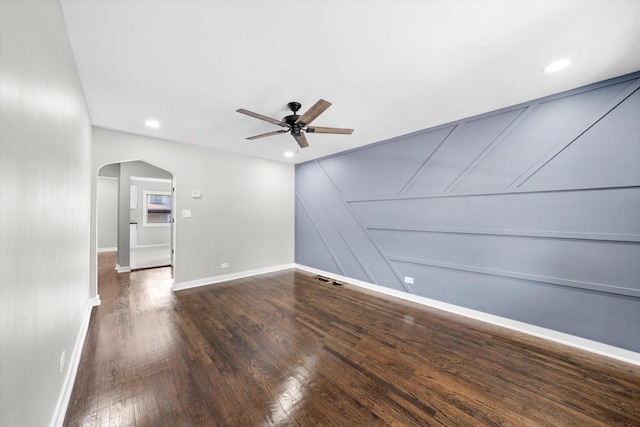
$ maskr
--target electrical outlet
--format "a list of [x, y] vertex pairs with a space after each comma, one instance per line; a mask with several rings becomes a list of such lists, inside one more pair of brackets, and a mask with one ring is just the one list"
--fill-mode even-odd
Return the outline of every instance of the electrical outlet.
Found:
[[410, 284], [414, 284], [414, 279], [413, 277], [405, 276], [404, 279], [405, 283]]
[[222, 263], [221, 266], [222, 269], [225, 269], [229, 267], [229, 264], [227, 263]]
[[62, 373], [65, 365], [66, 351], [63, 351], [60, 358], [60, 373]]

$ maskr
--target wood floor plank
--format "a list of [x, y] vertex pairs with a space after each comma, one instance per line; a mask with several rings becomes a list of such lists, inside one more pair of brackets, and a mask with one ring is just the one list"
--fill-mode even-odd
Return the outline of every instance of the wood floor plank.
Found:
[[101, 306], [94, 309], [65, 422], [65, 426], [327, 426], [640, 426], [640, 368], [579, 350], [345, 284], [341, 287], [316, 281], [310, 274], [294, 269], [172, 293], [169, 267], [116, 274], [114, 253], [100, 253], [98, 268]]

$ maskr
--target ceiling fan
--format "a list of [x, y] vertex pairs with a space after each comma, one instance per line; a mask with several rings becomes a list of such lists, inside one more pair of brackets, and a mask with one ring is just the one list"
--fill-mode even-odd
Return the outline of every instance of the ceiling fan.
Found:
[[323, 127], [309, 127], [310, 123], [332, 105], [330, 102], [321, 99], [302, 115], [296, 114], [302, 105], [298, 102], [288, 102], [288, 108], [294, 113], [279, 120], [275, 119], [243, 109], [235, 110], [238, 112], [286, 128], [281, 130], [266, 133], [246, 138], [252, 140], [288, 132], [289, 131], [301, 148], [309, 147], [304, 133], [346, 134], [351, 134], [353, 129]]

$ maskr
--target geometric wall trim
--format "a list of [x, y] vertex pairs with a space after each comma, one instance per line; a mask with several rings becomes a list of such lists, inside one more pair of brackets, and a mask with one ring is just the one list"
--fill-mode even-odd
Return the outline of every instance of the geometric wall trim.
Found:
[[[640, 186], [640, 72], [530, 102], [435, 127], [296, 166], [296, 263], [401, 291], [551, 329], [640, 353]], [[405, 283], [405, 276], [413, 278], [413, 284]]]

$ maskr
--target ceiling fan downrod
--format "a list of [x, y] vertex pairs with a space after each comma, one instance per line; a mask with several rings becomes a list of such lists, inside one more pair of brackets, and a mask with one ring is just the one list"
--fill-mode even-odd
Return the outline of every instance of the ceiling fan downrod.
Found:
[[300, 123], [296, 123], [296, 122], [300, 116], [296, 112], [301, 108], [301, 104], [298, 102], [288, 102], [288, 107], [294, 114], [286, 116], [283, 120], [286, 124], [290, 126], [291, 135], [295, 136], [299, 136], [305, 124]]

